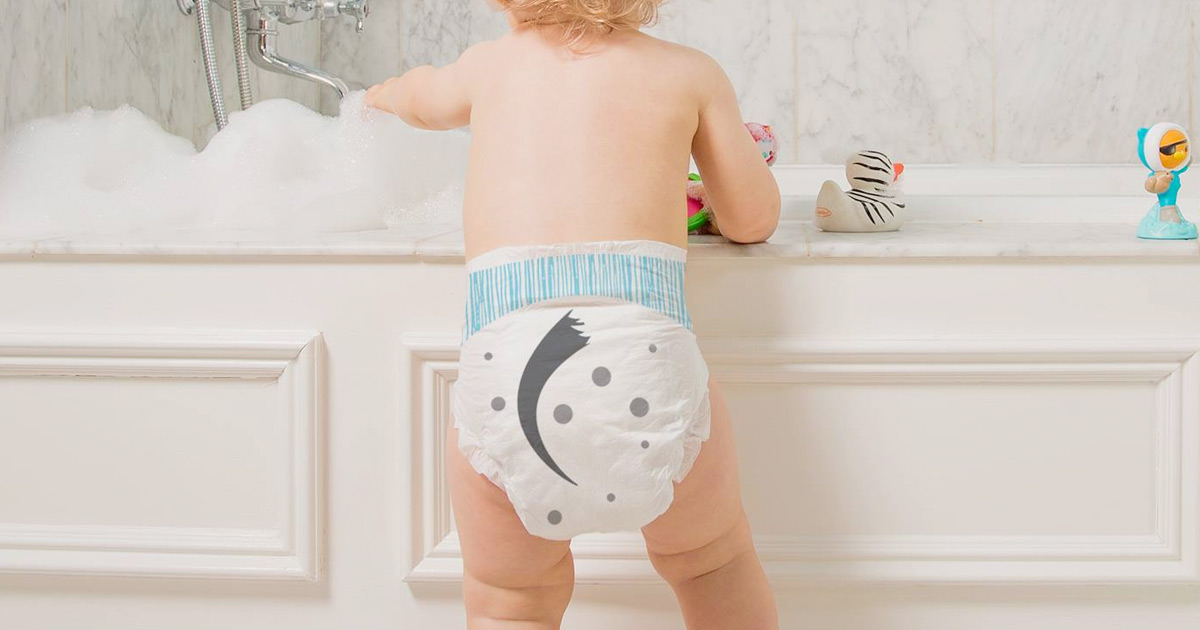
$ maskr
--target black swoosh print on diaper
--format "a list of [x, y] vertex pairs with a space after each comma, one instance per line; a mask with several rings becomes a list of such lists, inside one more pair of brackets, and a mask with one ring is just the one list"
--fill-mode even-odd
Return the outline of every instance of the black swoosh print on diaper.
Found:
[[545, 335], [534, 350], [523, 371], [518, 390], [518, 417], [526, 438], [535, 452], [547, 466], [572, 485], [579, 485], [564, 473], [548, 452], [541, 437], [537, 419], [538, 402], [544, 386], [556, 370], [571, 356], [587, 345], [589, 338], [573, 328], [584, 323], [572, 317], [570, 309]]

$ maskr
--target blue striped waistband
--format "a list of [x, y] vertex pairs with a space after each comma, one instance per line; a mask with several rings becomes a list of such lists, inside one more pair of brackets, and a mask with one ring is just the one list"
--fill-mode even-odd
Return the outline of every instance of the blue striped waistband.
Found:
[[509, 312], [537, 302], [567, 296], [599, 296], [616, 298], [643, 305], [674, 319], [688, 329], [692, 329], [684, 292], [685, 249], [661, 241], [637, 239], [632, 240], [569, 242], [564, 243], [506, 246], [487, 251], [467, 261], [467, 289], [462, 340]]

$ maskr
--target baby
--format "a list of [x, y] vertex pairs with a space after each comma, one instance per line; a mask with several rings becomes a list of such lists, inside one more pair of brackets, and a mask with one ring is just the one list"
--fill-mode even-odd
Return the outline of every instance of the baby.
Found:
[[445, 455], [455, 521], [464, 561], [464, 596], [469, 629], [558, 629], [575, 586], [570, 537], [587, 532], [641, 530], [652, 565], [676, 594], [688, 629], [764, 630], [778, 628], [776, 604], [754, 548], [741, 499], [730, 412], [698, 349], [683, 290], [687, 240], [685, 207], [689, 158], [694, 158], [722, 235], [738, 243], [762, 242], [775, 232], [781, 193], [744, 124], [731, 82], [716, 62], [702, 52], [651, 37], [639, 30], [656, 19], [660, 0], [490, 0], [507, 15], [511, 33], [473, 46], [444, 68], [421, 66], [369, 89], [366, 102], [425, 130], [471, 126], [472, 137], [463, 211], [467, 282], [458, 379], [452, 384], [452, 419]]

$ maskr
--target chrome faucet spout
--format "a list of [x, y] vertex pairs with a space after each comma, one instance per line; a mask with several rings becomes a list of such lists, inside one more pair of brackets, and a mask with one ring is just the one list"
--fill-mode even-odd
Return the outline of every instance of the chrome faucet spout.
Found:
[[338, 92], [339, 98], [343, 98], [350, 90], [345, 81], [333, 75], [316, 68], [309, 67], [279, 55], [276, 49], [278, 18], [267, 15], [259, 10], [248, 11], [248, 38], [246, 43], [248, 55], [253, 63], [270, 71], [308, 80], [330, 87]]
[[[362, 32], [365, 18], [370, 14], [369, 0], [176, 0], [178, 8], [185, 14], [192, 15], [199, 3], [204, 6], [198, 21], [201, 25], [204, 58], [209, 80], [209, 89], [219, 127], [223, 127], [225, 116], [213, 47], [209, 46], [211, 34], [205, 39], [203, 34], [210, 25], [207, 19], [208, 2], [212, 2], [232, 13], [238, 13], [232, 21], [235, 45], [239, 48], [237, 60], [240, 99], [243, 110], [253, 103], [245, 58], [265, 70], [311, 81], [334, 89], [342, 99], [351, 89], [345, 81], [327, 72], [281, 56], [276, 49], [279, 23], [287, 25], [346, 16], [354, 18], [358, 32]], [[245, 38], [239, 37], [244, 26]], [[244, 39], [244, 47], [237, 44]]]

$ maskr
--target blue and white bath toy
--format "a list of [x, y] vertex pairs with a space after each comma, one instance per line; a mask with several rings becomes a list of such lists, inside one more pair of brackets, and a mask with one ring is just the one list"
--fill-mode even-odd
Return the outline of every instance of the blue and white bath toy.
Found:
[[1184, 128], [1177, 124], [1164, 122], [1138, 131], [1140, 161], [1151, 171], [1145, 183], [1146, 190], [1158, 196], [1158, 203], [1150, 208], [1139, 224], [1137, 234], [1138, 238], [1172, 240], [1197, 239], [1197, 226], [1184, 218], [1177, 205], [1178, 194], [1181, 187], [1181, 176], [1191, 166], [1190, 138]]

